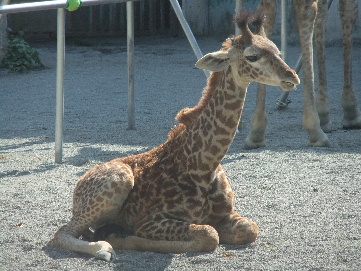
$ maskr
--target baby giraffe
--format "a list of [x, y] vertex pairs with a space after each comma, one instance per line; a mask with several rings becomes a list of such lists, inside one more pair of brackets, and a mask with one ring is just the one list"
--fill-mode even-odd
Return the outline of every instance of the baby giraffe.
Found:
[[[153, 150], [140, 154], [113, 160], [89, 170], [77, 183], [74, 191], [72, 217], [69, 223], [59, 229], [49, 244], [71, 250], [87, 253], [108, 261], [115, 257], [114, 249], [122, 249], [172, 253], [202, 252], [215, 250], [219, 243], [238, 245], [254, 242], [258, 236], [259, 230], [257, 224], [235, 212], [235, 198], [225, 173], [220, 163], [226, 154], [234, 138], [243, 108], [248, 85], [253, 82], [257, 82], [280, 87], [287, 91], [294, 89], [300, 81], [297, 75], [280, 57], [280, 53], [275, 44], [266, 38], [263, 27], [263, 14], [240, 13], [235, 17], [235, 21], [242, 31], [243, 35], [227, 39], [221, 50], [206, 55], [196, 63], [196, 67], [212, 71], [202, 97], [195, 107], [182, 109], [176, 118], [180, 123], [170, 133], [166, 142]], [[103, 240], [90, 242], [85, 239], [90, 228], [96, 230], [108, 224], [116, 224], [126, 236], [112, 234]], [[254, 34], [248, 26], [252, 23], [255, 28]]]

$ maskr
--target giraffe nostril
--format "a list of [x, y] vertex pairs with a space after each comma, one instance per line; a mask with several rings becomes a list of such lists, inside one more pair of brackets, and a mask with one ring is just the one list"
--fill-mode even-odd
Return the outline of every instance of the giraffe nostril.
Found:
[[294, 77], [294, 72], [289, 70], [285, 72], [285, 76], [288, 77]]

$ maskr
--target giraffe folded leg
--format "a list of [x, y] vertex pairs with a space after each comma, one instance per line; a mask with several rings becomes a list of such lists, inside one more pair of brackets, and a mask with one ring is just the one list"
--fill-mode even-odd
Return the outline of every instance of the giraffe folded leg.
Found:
[[59, 247], [70, 250], [79, 252], [86, 253], [93, 255], [98, 258], [103, 260], [110, 261], [115, 258], [115, 253], [111, 245], [107, 241], [90, 242], [79, 239], [80, 235], [80, 229], [87, 230], [85, 226], [79, 227], [75, 226], [79, 223], [73, 218], [68, 224], [61, 227], [55, 234], [53, 239], [48, 242], [48, 245], [53, 246]]
[[47, 245], [62, 247], [69, 250], [91, 254], [98, 258], [109, 261], [116, 256], [112, 247], [107, 241], [89, 242], [78, 238], [88, 232], [90, 227], [96, 229], [107, 223], [116, 223], [119, 211], [132, 188], [134, 184], [134, 178], [130, 167], [122, 163], [111, 161], [92, 169], [85, 174], [78, 182], [75, 188], [73, 198], [73, 216], [69, 223], [60, 228], [55, 234], [53, 239]]
[[217, 231], [211, 225], [202, 225], [190, 224], [186, 222], [169, 219], [162, 219], [159, 223], [155, 223], [151, 220], [143, 227], [137, 231], [135, 236], [131, 236], [124, 238], [120, 238], [115, 234], [111, 234], [106, 240], [112, 245], [114, 249], [120, 249], [146, 251], [149, 251], [161, 253], [176, 253], [199, 252], [212, 251], [216, 249], [219, 243], [219, 239]]
[[249, 219], [241, 216], [235, 212], [229, 216], [224, 219], [218, 223], [215, 227], [218, 232], [220, 241], [221, 244], [225, 244], [240, 245], [254, 242], [257, 238], [259, 234], [259, 229], [256, 223]]

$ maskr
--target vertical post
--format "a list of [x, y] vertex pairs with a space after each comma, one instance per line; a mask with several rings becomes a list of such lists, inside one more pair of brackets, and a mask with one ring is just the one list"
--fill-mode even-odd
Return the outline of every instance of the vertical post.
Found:
[[[5, 55], [5, 47], [7, 46], [8, 42], [7, 33], [6, 28], [7, 30], [7, 18], [6, 14], [0, 14], [0, 61]], [[8, 4], [9, 2], [9, 0], [1, 0], [0, 3], [1, 6], [4, 6]]]
[[65, 51], [65, 9], [59, 7], [57, 14], [57, 65], [56, 88], [56, 114], [55, 137], [55, 163], [62, 163], [63, 149], [63, 127], [64, 105], [64, 73]]
[[[242, 0], [236, 0], [235, 9], [235, 13], [236, 15], [239, 11], [240, 13], [240, 11], [242, 7]], [[236, 23], [235, 26], [235, 35], [238, 36], [242, 34], [240, 29], [238, 27]]]
[[282, 0], [281, 3], [281, 46], [282, 56], [283, 60], [286, 60], [287, 40], [287, 36], [286, 21], [286, 0]]
[[127, 15], [127, 38], [128, 70], [128, 95], [129, 99], [128, 104], [128, 130], [135, 130], [135, 118], [134, 95], [134, 4], [131, 0], [126, 3]]
[[[0, 5], [2, 6], [9, 5], [7, 4], [11, 1], [9, 0], [2, 0]], [[5, 14], [0, 14], [0, 21], [1, 23], [2, 18]]]

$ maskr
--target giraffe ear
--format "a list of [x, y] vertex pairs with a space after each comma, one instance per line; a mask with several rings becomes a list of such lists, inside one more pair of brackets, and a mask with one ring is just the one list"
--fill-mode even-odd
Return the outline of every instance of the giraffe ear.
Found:
[[220, 51], [216, 52], [207, 54], [197, 61], [196, 65], [195, 65], [197, 68], [212, 71], [216, 71], [214, 72], [225, 70], [230, 64], [230, 60], [229, 56], [228, 51]]

